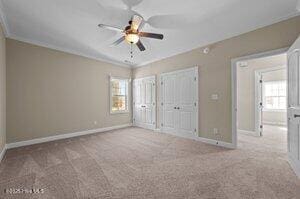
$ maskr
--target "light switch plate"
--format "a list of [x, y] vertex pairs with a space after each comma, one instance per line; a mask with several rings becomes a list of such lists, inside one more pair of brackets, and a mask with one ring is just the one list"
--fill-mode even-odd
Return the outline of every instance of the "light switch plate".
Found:
[[219, 98], [218, 94], [212, 94], [211, 97], [212, 100], [218, 100]]

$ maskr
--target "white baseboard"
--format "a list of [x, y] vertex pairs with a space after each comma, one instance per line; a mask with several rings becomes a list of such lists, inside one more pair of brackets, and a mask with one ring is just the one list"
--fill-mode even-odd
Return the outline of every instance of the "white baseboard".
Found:
[[157, 128], [153, 130], [155, 131], [153, 132], [158, 132], [158, 133], [162, 131], [158, 128]]
[[78, 132], [62, 134], [63, 135], [58, 135], [46, 137], [23, 141], [11, 143], [8, 143], [6, 148], [9, 149], [25, 146], [36, 144], [53, 141], [63, 139], [81, 136], [91, 134], [103, 132], [112, 130], [119, 129], [132, 126], [132, 124], [125, 124], [123, 125], [119, 125], [115, 126], [89, 130]]
[[280, 126], [287, 126], [287, 123], [281, 122], [274, 122], [264, 121], [263, 124], [266, 125]]
[[197, 137], [197, 141], [198, 140], [205, 143], [214, 145], [219, 146], [221, 146], [227, 148], [234, 149], [236, 148], [233, 143], [231, 143], [220, 141], [215, 140], [201, 137]]
[[1, 162], [5, 154], [7, 147], [7, 145], [5, 145], [0, 153], [0, 162]]
[[181, 137], [194, 140], [209, 144], [217, 146], [219, 146], [227, 148], [234, 149], [236, 148], [234, 144], [232, 143], [231, 143], [220, 141], [215, 140], [206, 138], [200, 137], [193, 135], [191, 135], [187, 136], [174, 133], [168, 132], [159, 131], [159, 132]]
[[238, 129], [237, 132], [241, 134], [253, 136], [257, 137], [261, 137], [254, 131], [251, 131]]
[[151, 124], [152, 125], [148, 125], [137, 123], [133, 123], [132, 126], [134, 126], [142, 128], [151, 130], [155, 130], [155, 125]]
[[291, 166], [293, 170], [298, 177], [299, 179], [300, 177], [300, 166], [299, 161], [295, 160], [290, 156], [289, 156], [288, 160], [289, 158], [289, 163]]

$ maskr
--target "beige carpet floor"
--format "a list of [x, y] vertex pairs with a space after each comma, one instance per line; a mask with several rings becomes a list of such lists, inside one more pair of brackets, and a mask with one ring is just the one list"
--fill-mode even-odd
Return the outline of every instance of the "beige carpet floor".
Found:
[[[138, 128], [128, 128], [108, 132], [57, 141], [8, 150], [0, 166], [0, 198], [57, 198], [61, 199], [90, 198], [157, 198], [161, 199], [176, 198], [223, 199], [300, 199], [300, 181], [293, 172], [286, 160], [286, 153], [282, 150], [258, 144], [265, 138], [258, 138], [239, 136], [239, 149], [231, 150], [165, 134], [156, 133]], [[36, 189], [43, 189], [45, 193], [27, 194], [7, 194], [2, 190], [11, 188]]]

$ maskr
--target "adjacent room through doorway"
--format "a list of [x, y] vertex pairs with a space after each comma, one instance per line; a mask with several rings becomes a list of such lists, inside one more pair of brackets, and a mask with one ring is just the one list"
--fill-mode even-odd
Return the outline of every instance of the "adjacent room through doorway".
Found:
[[266, 149], [287, 154], [287, 114], [286, 110], [287, 104], [287, 56], [285, 52], [277, 55], [269, 56], [246, 60], [244, 60], [237, 62], [237, 118], [238, 140], [238, 145], [253, 147], [257, 149]]

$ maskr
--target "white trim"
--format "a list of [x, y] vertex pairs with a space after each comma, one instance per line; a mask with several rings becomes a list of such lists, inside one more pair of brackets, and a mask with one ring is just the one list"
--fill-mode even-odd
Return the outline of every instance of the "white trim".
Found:
[[266, 125], [279, 126], [287, 126], [287, 123], [281, 122], [275, 122], [263, 121], [263, 124]]
[[283, 113], [287, 113], [287, 109], [271, 109], [263, 108], [263, 112], [276, 112]]
[[260, 137], [259, 133], [258, 135], [257, 132], [253, 131], [243, 130], [239, 129], [237, 130], [239, 134], [250, 135], [251, 136]]
[[185, 72], [197, 70], [198, 72], [198, 66], [193, 66], [191, 67], [186, 67], [186, 68], [173, 71], [169, 72], [166, 72], [159, 74], [160, 77], [167, 74], [170, 75], [171, 74], [175, 74], [181, 72]]
[[232, 143], [220, 141], [215, 140], [201, 137], [197, 137], [196, 140], [209, 144], [217, 146], [219, 146], [231, 149], [235, 149], [235, 147]]
[[[278, 66], [267, 68], [255, 70], [256, 71], [260, 73], [266, 73], [280, 70], [284, 70], [287, 69], [287, 65], [283, 65], [285, 66]], [[282, 80], [277, 80], [280, 81]]]
[[14, 34], [8, 34], [8, 38], [12, 39], [26, 43], [42, 47], [67, 53], [74, 55], [80, 56], [91, 59], [118, 66], [122, 67], [131, 68], [132, 68], [132, 65], [116, 61], [110, 60], [112, 59], [108, 57], [106, 58], [102, 58], [94, 56], [89, 55], [78, 51], [73, 49], [70, 49], [66, 47], [61, 47], [46, 43], [46, 42], [37, 41], [32, 39], [29, 39], [18, 36]]
[[0, 153], [0, 164], [1, 162], [2, 161], [7, 149], [7, 144], [5, 144], [1, 152]]
[[[131, 83], [130, 85], [131, 79], [129, 78], [123, 77], [111, 76], [110, 74], [109, 79], [109, 88], [110, 104], [110, 114], [115, 115], [113, 114], [117, 114], [130, 113], [129, 108], [129, 103], [131, 103], [131, 99], [129, 93], [130, 88], [131, 90]], [[127, 98], [126, 107], [127, 105], [126, 110], [112, 111], [112, 80], [122, 80], [126, 81], [126, 85], [127, 87], [126, 92]]]
[[98, 129], [94, 129], [83, 131], [71, 133], [67, 133], [65, 134], [52, 136], [46, 137], [23, 141], [11, 143], [8, 143], [6, 148], [9, 149], [25, 146], [36, 144], [53, 141], [58, 140], [75, 137], [91, 134], [92, 134], [114, 130], [128, 127], [132, 126], [131, 122], [130, 124], [126, 124], [109, 127], [100, 128]]
[[9, 31], [9, 27], [7, 21], [4, 11], [4, 8], [2, 0], [0, 0], [0, 20], [3, 30], [5, 37], [8, 37], [10, 33]]
[[294, 160], [294, 159], [290, 154], [288, 160], [288, 161], [294, 172], [298, 177], [299, 179], [300, 177], [300, 165], [298, 160]]
[[250, 60], [253, 59], [260, 58], [277, 55], [285, 53], [287, 53], [287, 52], [289, 48], [287, 47], [285, 48], [283, 48], [265, 52], [241, 57], [232, 59], [231, 62], [231, 80], [232, 100], [232, 142], [235, 147], [236, 149], [237, 147], [237, 62], [242, 61]]
[[161, 130], [158, 128], [157, 128], [153, 130], [154, 132], [161, 133]]
[[207, 144], [216, 145], [214, 146], [219, 146], [231, 149], [235, 149], [235, 146], [231, 143], [220, 141], [215, 140], [206, 138], [200, 137], [193, 135], [188, 135], [190, 136], [179, 134], [168, 132], [164, 132], [160, 131], [160, 133], [168, 134], [184, 138], [193, 140], [202, 142]]
[[262, 88], [262, 83], [259, 82], [262, 81], [262, 73], [255, 71], [254, 74], [255, 83], [254, 81], [255, 99], [255, 105], [254, 109], [255, 113], [255, 121], [254, 119], [255, 125], [255, 130], [256, 136], [262, 136], [262, 129], [261, 127], [263, 118], [262, 117], [262, 107], [260, 104], [262, 101], [263, 103], [263, 96], [262, 92], [263, 86]]
[[264, 23], [261, 25], [251, 29], [235, 34], [223, 38], [210, 41], [208, 41], [202, 44], [203, 45], [198, 45], [192, 48], [185, 50], [178, 51], [174, 53], [173, 54], [158, 58], [138, 64], [134, 65], [131, 66], [134, 68], [139, 68], [155, 62], [157, 62], [161, 60], [166, 59], [185, 53], [201, 48], [202, 48], [209, 45], [214, 44], [218, 42], [233, 38], [241, 35], [246, 34], [259, 29], [267, 27], [286, 20], [296, 17], [300, 15], [300, 12], [296, 11], [295, 12], [279, 18], [270, 20], [270, 22], [266, 23]]
[[155, 75], [151, 75], [151, 76], [142, 77], [133, 79], [133, 81], [136, 80], [140, 80], [153, 79], [154, 78], [155, 80], [156, 76]]

